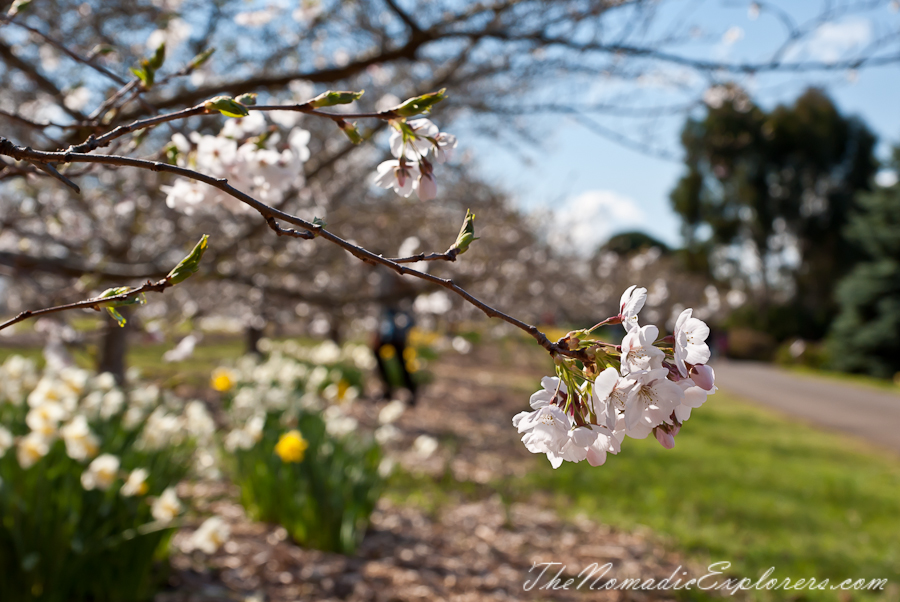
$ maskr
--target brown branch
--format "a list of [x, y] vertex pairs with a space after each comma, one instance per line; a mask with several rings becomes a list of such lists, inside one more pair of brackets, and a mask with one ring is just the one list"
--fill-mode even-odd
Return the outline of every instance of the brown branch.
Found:
[[84, 64], [119, 84], [119, 85], [126, 85], [126, 80], [103, 67], [72, 51], [58, 41], [37, 29], [6, 16], [0, 14], [0, 21], [15, 25], [33, 33], [77, 62]]
[[284, 212], [267, 205], [228, 184], [227, 179], [213, 177], [185, 168], [164, 163], [113, 155], [96, 155], [72, 152], [45, 152], [16, 146], [7, 139], [0, 137], [0, 155], [6, 155], [18, 160], [49, 163], [97, 163], [116, 166], [134, 167], [150, 171], [171, 173], [207, 184], [220, 190], [255, 209], [270, 223], [278, 219], [304, 229], [316, 237], [321, 237], [338, 246], [366, 263], [384, 265], [401, 275], [408, 275], [438, 285], [451, 291], [479, 309], [489, 317], [500, 319], [526, 332], [552, 355], [561, 355], [582, 360], [590, 360], [583, 350], [570, 350], [563, 344], [551, 342], [544, 333], [534, 326], [498, 310], [485, 303], [449, 279], [442, 278], [407, 267], [352, 243], [326, 230], [321, 226]]
[[450, 249], [443, 253], [433, 253], [427, 254], [423, 252], [417, 255], [407, 257], [390, 259], [390, 261], [400, 264], [403, 263], [413, 263], [421, 261], [446, 261], [455, 262], [459, 253], [459, 249]]
[[156, 116], [133, 122], [129, 124], [120, 126], [98, 137], [92, 135], [83, 143], [69, 147], [68, 152], [82, 153], [91, 151], [97, 148], [106, 146], [113, 140], [132, 132], [175, 120], [188, 118], [195, 115], [206, 114], [207, 110], [203, 105], [193, 107], [172, 113]]
[[27, 319], [74, 309], [87, 308], [99, 311], [103, 305], [122, 301], [126, 301], [146, 292], [161, 292], [173, 285], [169, 281], [167, 277], [154, 283], [149, 281], [137, 288], [118, 295], [107, 297], [96, 297], [77, 302], [36, 310], [27, 310], [20, 313], [15, 317], [0, 324], [0, 330], [4, 329]]

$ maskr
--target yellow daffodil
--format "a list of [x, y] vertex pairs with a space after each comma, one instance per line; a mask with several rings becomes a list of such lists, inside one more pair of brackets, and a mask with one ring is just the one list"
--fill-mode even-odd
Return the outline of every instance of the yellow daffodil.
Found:
[[230, 390], [235, 386], [236, 380], [233, 372], [229, 369], [220, 367], [213, 371], [211, 379], [211, 385], [214, 390], [221, 392], [226, 392]]
[[306, 450], [309, 444], [298, 430], [292, 430], [282, 435], [275, 447], [275, 453], [285, 462], [298, 463], [302, 461]]

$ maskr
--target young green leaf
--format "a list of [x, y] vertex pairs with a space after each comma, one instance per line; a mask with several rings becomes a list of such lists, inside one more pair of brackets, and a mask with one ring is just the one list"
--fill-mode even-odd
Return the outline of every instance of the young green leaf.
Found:
[[448, 253], [455, 251], [457, 255], [464, 253], [473, 241], [478, 240], [475, 236], [474, 223], [475, 215], [467, 209], [466, 217], [455, 242], [448, 251]]
[[327, 107], [342, 104], [349, 104], [360, 98], [364, 93], [364, 89], [358, 92], [348, 91], [327, 91], [310, 100], [307, 104], [314, 108]]
[[429, 112], [434, 105], [446, 98], [446, 89], [444, 88], [439, 91], [408, 99], [398, 106], [393, 109], [394, 112], [403, 117], [408, 117]]
[[[112, 318], [115, 319], [120, 327], [124, 327], [127, 321], [115, 308], [130, 305], [142, 305], [146, 303], [145, 295], [141, 294], [125, 299], [112, 301], [104, 307]], [[124, 286], [122, 287], [116, 287], [105, 290], [98, 298], [107, 298], [125, 294], [133, 290], [131, 287]]]
[[156, 49], [152, 57], [148, 60], [148, 64], [151, 69], [155, 71], [162, 67], [165, 60], [166, 50], [166, 45], [163, 41]]
[[239, 103], [245, 106], [252, 106], [256, 104], [257, 94], [255, 93], [247, 93], [239, 95], [235, 100]]
[[217, 96], [205, 102], [204, 106], [208, 112], [218, 112], [228, 117], [239, 118], [249, 115], [247, 108], [232, 98], [227, 96]]
[[363, 138], [357, 128], [355, 123], [350, 123], [342, 120], [336, 123], [353, 144], [357, 145], [363, 143]]
[[193, 58], [190, 62], [188, 66], [190, 70], [196, 69], [203, 65], [211, 56], [215, 52], [215, 48], [210, 48], [200, 53]]
[[208, 245], [208, 235], [204, 234], [188, 256], [181, 260], [177, 266], [167, 275], [166, 279], [172, 284], [177, 284], [185, 280], [198, 271], [200, 262], [205, 251]]

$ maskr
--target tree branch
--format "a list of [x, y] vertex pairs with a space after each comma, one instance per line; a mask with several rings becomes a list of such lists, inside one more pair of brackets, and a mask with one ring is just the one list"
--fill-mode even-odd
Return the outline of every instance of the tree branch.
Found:
[[0, 330], [4, 329], [27, 319], [74, 309], [85, 308], [100, 310], [103, 305], [128, 300], [147, 292], [161, 292], [173, 285], [165, 278], [156, 282], [147, 281], [144, 285], [121, 294], [107, 297], [96, 297], [73, 303], [36, 310], [27, 310], [0, 324]]
[[96, 163], [117, 166], [133, 167], [150, 171], [171, 173], [210, 185], [246, 204], [261, 214], [270, 224], [278, 219], [304, 229], [314, 236], [328, 240], [366, 263], [384, 265], [401, 275], [408, 275], [438, 285], [451, 291], [479, 309], [489, 317], [500, 319], [526, 332], [552, 355], [560, 355], [581, 360], [590, 360], [584, 350], [571, 350], [562, 342], [553, 343], [536, 327], [496, 309], [477, 298], [451, 280], [442, 278], [407, 267], [352, 243], [326, 230], [322, 226], [276, 209], [229, 185], [226, 178], [216, 178], [185, 168], [164, 163], [113, 155], [96, 155], [73, 152], [45, 152], [17, 146], [5, 138], [0, 137], [0, 155], [6, 155], [18, 160], [46, 163]]

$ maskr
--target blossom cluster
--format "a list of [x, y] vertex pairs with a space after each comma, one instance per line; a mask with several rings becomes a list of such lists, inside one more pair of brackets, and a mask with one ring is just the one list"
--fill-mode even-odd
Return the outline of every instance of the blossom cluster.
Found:
[[428, 158], [430, 151], [434, 163], [444, 163], [451, 159], [453, 152], [457, 145], [457, 138], [453, 135], [442, 131], [431, 121], [425, 117], [412, 120], [391, 122], [394, 128], [390, 140], [390, 149], [395, 159], [385, 161], [378, 166], [375, 182], [379, 187], [393, 190], [402, 197], [409, 197], [414, 190], [419, 199], [425, 201], [434, 199], [437, 194], [437, 185], [433, 171], [433, 164]]
[[[285, 143], [278, 131], [270, 132], [262, 112], [251, 112], [248, 116], [226, 121], [216, 137], [192, 132], [186, 137], [178, 132], [172, 136], [170, 150], [179, 166], [192, 168], [206, 175], [227, 179], [230, 185], [269, 205], [280, 203], [290, 190], [303, 186], [303, 165], [311, 156], [307, 146], [310, 139], [310, 132], [298, 127], [291, 128]], [[220, 205], [233, 212], [253, 212], [252, 208], [222, 191], [192, 179], [176, 178], [171, 186], [161, 187], [167, 194], [166, 205], [189, 215], [202, 206]]]
[[[666, 449], [674, 448], [674, 438], [693, 410], [701, 406], [716, 389], [713, 369], [706, 364], [711, 356], [706, 341], [710, 330], [704, 322], [692, 316], [692, 309], [684, 309], [676, 319], [674, 335], [660, 339], [657, 326], [639, 324], [638, 315], [647, 298], [647, 289], [632, 286], [621, 296], [619, 314], [605, 320], [590, 330], [572, 331], [563, 341], [569, 349], [584, 352], [578, 362], [573, 358], [561, 358], [557, 363], [557, 376], [542, 378], [542, 388], [530, 397], [531, 412], [522, 412], [512, 419], [528, 451], [546, 454], [555, 469], [564, 461], [579, 462], [586, 459], [593, 466], [604, 464], [609, 453], [618, 453], [625, 436], [645, 439], [651, 432]], [[621, 345], [612, 345], [589, 338], [592, 331], [601, 324], [622, 324], [626, 332]]]

